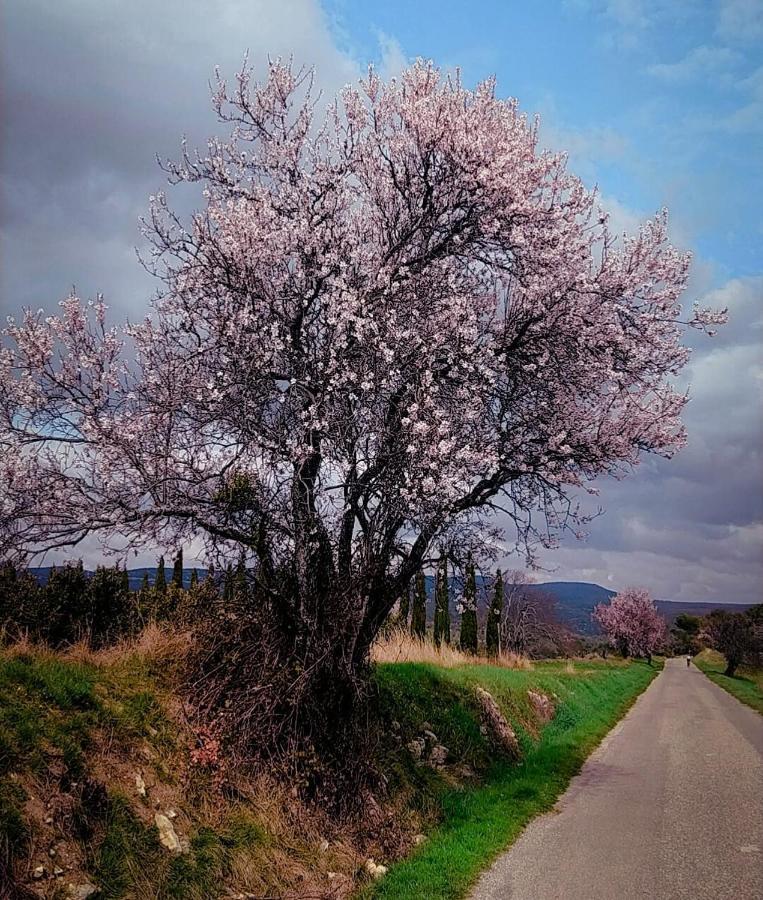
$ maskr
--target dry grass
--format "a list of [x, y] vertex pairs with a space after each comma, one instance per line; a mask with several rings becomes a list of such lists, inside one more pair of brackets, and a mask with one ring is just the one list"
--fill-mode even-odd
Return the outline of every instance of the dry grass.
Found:
[[525, 657], [511, 653], [502, 654], [498, 657], [490, 659], [465, 653], [450, 645], [444, 644], [438, 648], [432, 643], [414, 638], [402, 630], [397, 630], [379, 638], [372, 648], [372, 660], [376, 663], [400, 663], [405, 662], [424, 663], [449, 668], [486, 663], [503, 668], [528, 670], [532, 669], [532, 662]]

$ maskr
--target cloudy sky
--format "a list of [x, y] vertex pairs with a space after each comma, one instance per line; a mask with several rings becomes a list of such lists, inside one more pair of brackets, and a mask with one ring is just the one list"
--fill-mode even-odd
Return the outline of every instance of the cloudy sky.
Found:
[[687, 376], [693, 399], [686, 414], [690, 446], [674, 461], [647, 460], [629, 480], [601, 485], [600, 503], [607, 512], [593, 523], [587, 544], [568, 543], [543, 559], [553, 578], [594, 581], [615, 587], [639, 583], [666, 599], [760, 602], [763, 582], [763, 215], [763, 0], [500, 0], [466, 3], [449, 0], [323, 0], [4, 0], [0, 30], [4, 125], [1, 138], [0, 307], [6, 315], [28, 306], [52, 309], [73, 284], [84, 297], [102, 290], [116, 314], [133, 318], [144, 312], [154, 286], [136, 262], [137, 222], [151, 194], [164, 185], [154, 155], [175, 155], [181, 134], [200, 144], [215, 127], [206, 87], [215, 65], [232, 74], [247, 48], [255, 64], [270, 55], [287, 55], [318, 68], [318, 81], [328, 94], [357, 77], [369, 61], [391, 75], [416, 56], [431, 57], [445, 67], [460, 66], [467, 84], [497, 73], [500, 93], [518, 97], [525, 111], [541, 113], [544, 142], [570, 151], [571, 167], [591, 185], [597, 183], [617, 225], [628, 228], [667, 204], [675, 242], [695, 252], [694, 274], [688, 298], [730, 307], [731, 323], [716, 339], [692, 338], [695, 354]]

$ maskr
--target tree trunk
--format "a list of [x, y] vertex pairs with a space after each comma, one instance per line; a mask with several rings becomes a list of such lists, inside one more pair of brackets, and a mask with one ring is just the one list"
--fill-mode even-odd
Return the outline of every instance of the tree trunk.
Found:
[[740, 662], [731, 659], [727, 659], [727, 665], [725, 670], [723, 674], [730, 677], [734, 676]]

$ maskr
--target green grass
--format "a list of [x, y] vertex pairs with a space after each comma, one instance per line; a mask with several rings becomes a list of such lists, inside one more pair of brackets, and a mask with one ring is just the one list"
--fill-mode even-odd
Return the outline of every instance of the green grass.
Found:
[[[150, 742], [157, 752], [153, 756], [155, 773], [168, 784], [175, 779], [161, 758], [178, 756], [178, 733], [166, 716], [156, 692], [161, 680], [148, 662], [134, 655], [107, 666], [90, 665], [37, 648], [28, 652], [0, 653], [0, 896], [11, 877], [14, 861], [23, 859], [30, 845], [30, 834], [22, 815], [25, 793], [18, 780], [31, 775], [67, 791], [87, 776], [88, 750], [95, 749], [99, 731], [107, 733], [111, 741], [123, 750]], [[130, 800], [117, 789], [102, 787], [94, 805], [84, 795], [74, 813], [89, 869], [99, 888], [99, 899], [108, 900], [133, 896], [135, 887], [158, 900], [207, 900], [218, 895], [237, 853], [246, 850], [266, 852], [271, 838], [264, 825], [241, 806], [232, 809], [223, 827], [216, 831], [199, 823], [190, 831], [188, 852], [178, 856], [169, 855], [159, 844], [157, 829], [139, 818]]]
[[[30, 775], [67, 791], [76, 783], [95, 787], [92, 796], [83, 791], [75, 815], [77, 836], [103, 900], [132, 896], [200, 900], [216, 896], [242, 859], [270, 885], [279, 885], [286, 857], [320, 868], [315, 846], [299, 834], [275, 835], [262, 815], [244, 802], [231, 802], [212, 829], [205, 818], [203, 790], [197, 805], [194, 794], [173, 769], [186, 741], [163, 711], [170, 687], [160, 665], [133, 653], [97, 665], [35, 648], [0, 654], [0, 846], [9, 849], [7, 868], [16, 860], [20, 869], [35, 840], [22, 817], [25, 779]], [[365, 887], [364, 896], [381, 898], [462, 897], [488, 862], [514, 839], [527, 821], [553, 803], [594, 746], [657, 672], [641, 663], [576, 662], [571, 672], [564, 663], [540, 663], [528, 672], [478, 665], [449, 669], [425, 664], [388, 664], [376, 668], [377, 710], [383, 726], [375, 760], [386, 776], [404, 828], [429, 831], [428, 840], [407, 859], [395, 865], [381, 882]], [[100, 785], [89, 781], [88, 759], [101, 749], [104, 735], [110, 745], [141, 760], [146, 742], [153, 747], [155, 777], [176, 791], [186, 818], [183, 830], [190, 844], [188, 852], [176, 857], [161, 849], [151, 815], [122, 783]], [[497, 759], [481, 729], [474, 689], [479, 684], [491, 692], [515, 728], [524, 754], [521, 765]], [[404, 746], [427, 725], [449, 749], [450, 767], [443, 772], [415, 762]], [[527, 696], [528, 687], [556, 696], [557, 714], [552, 723], [540, 730]], [[0, 894], [7, 874], [0, 864]], [[455, 770], [466, 765], [476, 777]]]
[[[394, 865], [382, 880], [366, 887], [360, 896], [398, 900], [425, 897], [429, 900], [463, 897], [482, 870], [515, 839], [531, 817], [551, 808], [589, 754], [659, 671], [642, 663], [576, 662], [572, 674], [560, 663], [538, 663], [532, 671], [507, 670], [483, 665], [449, 669], [413, 664], [380, 665], [377, 675], [381, 705], [400, 722], [404, 742], [411, 738], [425, 719], [453, 754], [484, 775], [480, 786], [452, 788], [443, 779], [438, 787], [432, 770], [411, 763], [407, 773], [399, 771], [405, 757], [397, 754], [396, 787], [408, 780], [417, 786], [418, 802], [429, 796], [429, 805], [439, 807], [440, 821], [423, 844], [404, 860]], [[494, 761], [480, 729], [472, 695], [477, 683], [491, 692], [516, 728], [525, 754], [521, 764]], [[528, 687], [558, 696], [558, 714], [536, 739], [527, 698]]]
[[726, 667], [726, 660], [721, 654], [711, 650], [705, 650], [694, 659], [695, 664], [714, 682], [743, 703], [763, 714], [763, 669], [754, 669], [746, 667], [740, 667], [735, 676], [731, 677], [723, 674]]

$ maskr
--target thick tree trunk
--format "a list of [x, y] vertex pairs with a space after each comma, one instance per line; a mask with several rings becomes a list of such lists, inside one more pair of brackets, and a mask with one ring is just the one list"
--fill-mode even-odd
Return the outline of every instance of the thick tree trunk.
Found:
[[727, 665], [725, 670], [723, 674], [730, 677], [734, 676], [739, 664], [739, 662], [731, 659], [727, 659]]

